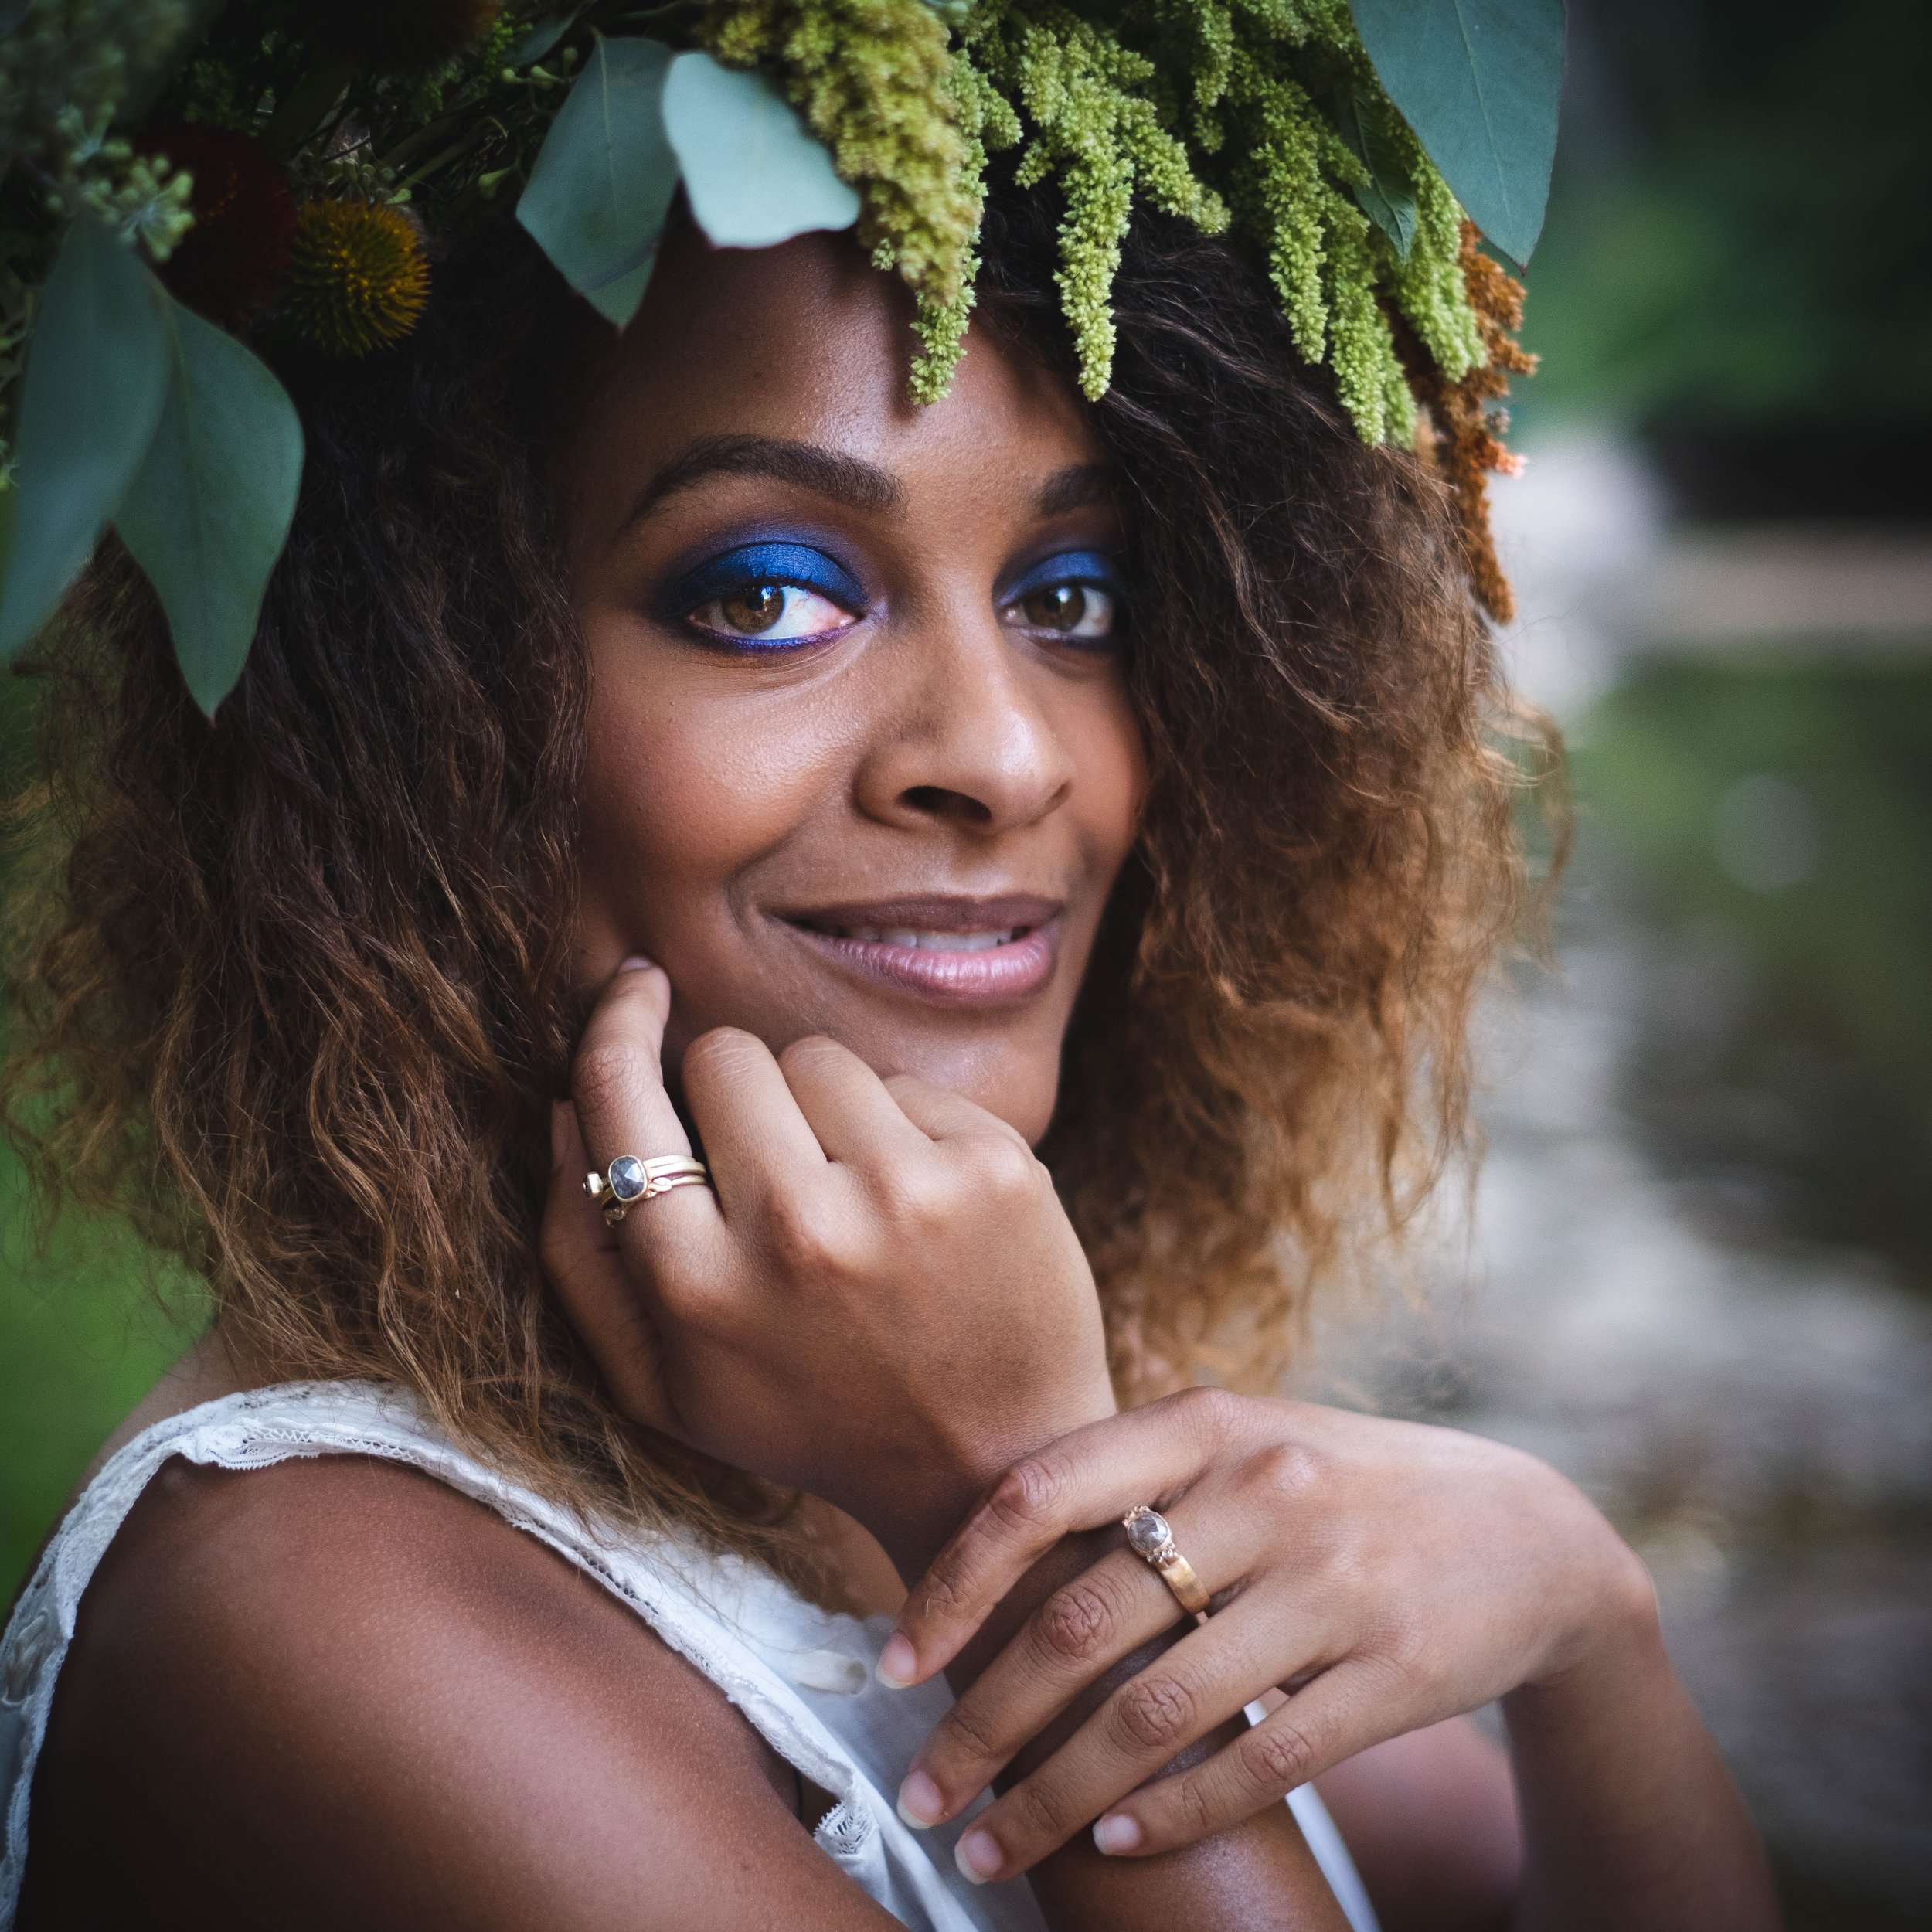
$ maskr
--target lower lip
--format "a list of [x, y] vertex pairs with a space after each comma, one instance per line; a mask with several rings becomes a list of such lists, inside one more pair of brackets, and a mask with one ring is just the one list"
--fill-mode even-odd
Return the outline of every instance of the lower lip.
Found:
[[1056, 918], [1005, 944], [975, 951], [951, 951], [910, 948], [840, 937], [804, 927], [794, 927], [804, 940], [841, 964], [900, 992], [936, 1002], [967, 1005], [993, 1005], [1019, 1002], [1039, 992], [1052, 978], [1057, 954], [1060, 922]]

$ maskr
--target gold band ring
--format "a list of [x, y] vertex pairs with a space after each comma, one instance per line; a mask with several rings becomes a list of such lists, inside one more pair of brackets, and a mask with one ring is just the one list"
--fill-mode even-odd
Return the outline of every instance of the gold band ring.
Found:
[[1195, 1570], [1174, 1545], [1171, 1529], [1164, 1517], [1150, 1506], [1138, 1504], [1121, 1519], [1131, 1548], [1160, 1576], [1185, 1612], [1199, 1617], [1207, 1613], [1211, 1596]]
[[645, 1158], [626, 1155], [613, 1161], [604, 1174], [588, 1173], [583, 1184], [585, 1193], [599, 1206], [607, 1225], [614, 1227], [621, 1223], [632, 1206], [679, 1186], [710, 1184], [706, 1164], [689, 1155], [670, 1155]]

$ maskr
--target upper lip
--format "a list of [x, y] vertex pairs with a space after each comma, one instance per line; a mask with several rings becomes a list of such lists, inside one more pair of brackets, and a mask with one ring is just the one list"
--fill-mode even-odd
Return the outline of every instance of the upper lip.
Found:
[[788, 911], [781, 915], [791, 923], [827, 932], [847, 932], [855, 929], [964, 933], [1038, 927], [1060, 914], [1064, 902], [1033, 894], [1016, 893], [984, 897], [957, 895], [920, 895], [819, 906]]

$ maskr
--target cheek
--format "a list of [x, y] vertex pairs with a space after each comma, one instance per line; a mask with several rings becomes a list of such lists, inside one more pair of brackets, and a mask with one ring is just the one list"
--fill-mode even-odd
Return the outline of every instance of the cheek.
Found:
[[1147, 794], [1148, 783], [1145, 740], [1135, 710], [1122, 679], [1111, 687], [1104, 699], [1083, 716], [1074, 749], [1082, 828], [1092, 869], [1111, 879], [1132, 848]]
[[604, 941], [657, 948], [665, 962], [730, 916], [731, 882], [792, 836], [822, 804], [837, 753], [783, 707], [707, 702], [679, 687], [678, 679], [601, 675], [594, 655], [582, 849], [583, 944], [600, 951]]

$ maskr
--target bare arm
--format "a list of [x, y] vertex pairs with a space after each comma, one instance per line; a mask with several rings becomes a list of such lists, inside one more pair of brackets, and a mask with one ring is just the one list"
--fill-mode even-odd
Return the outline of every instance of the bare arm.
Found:
[[84, 1598], [36, 1784], [22, 1932], [124, 1925], [413, 1931], [456, 1925], [478, 1932], [767, 1932], [780, 1900], [784, 1923], [814, 1932], [887, 1932], [896, 1922], [826, 1859], [796, 1816], [794, 1779], [719, 1692], [597, 1583], [481, 1505], [415, 1472], [357, 1458], [325, 1458], [239, 1475], [170, 1466], [136, 1508]]

